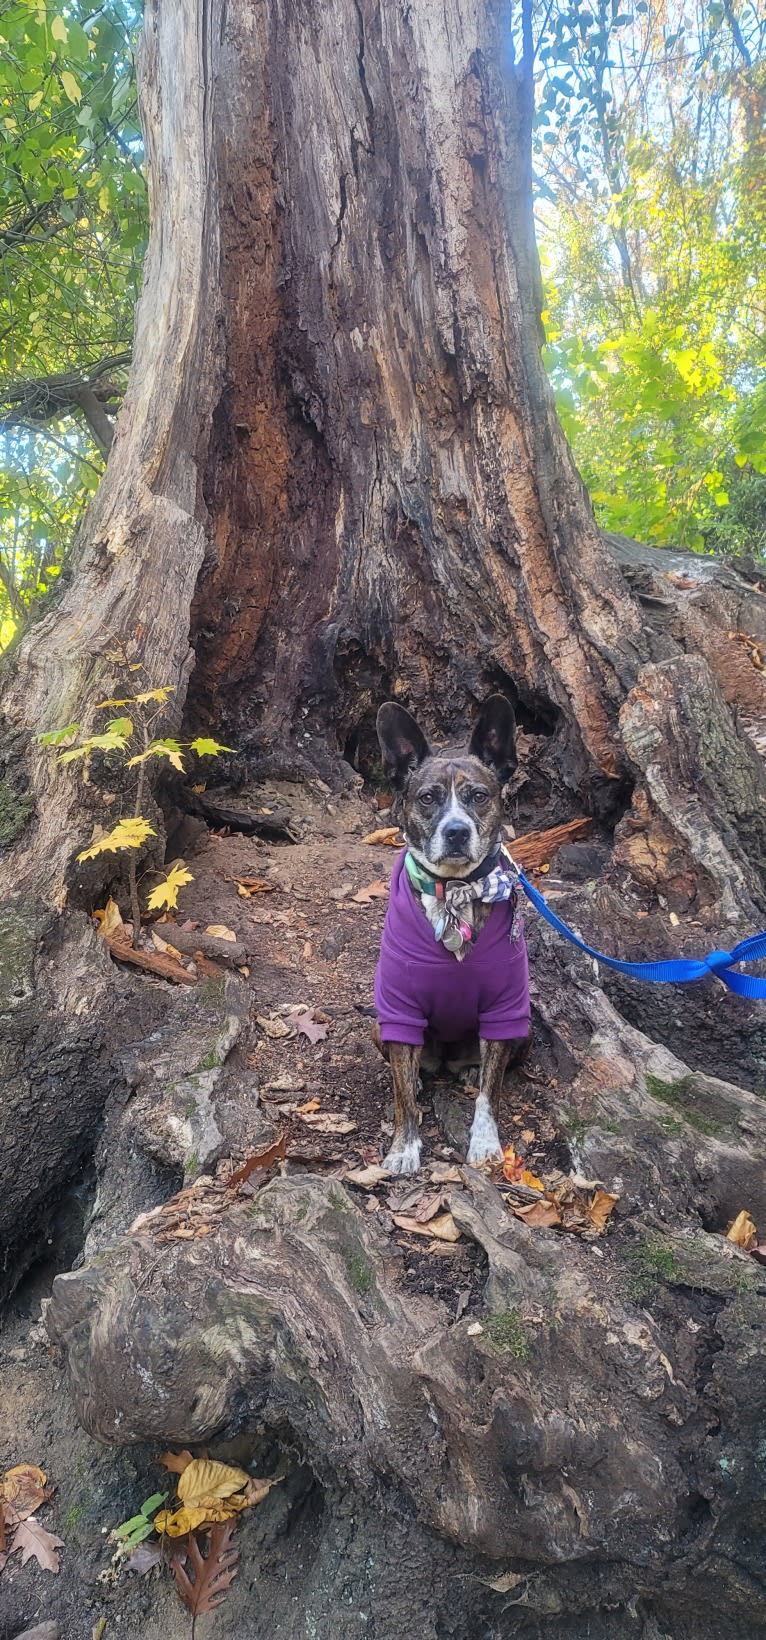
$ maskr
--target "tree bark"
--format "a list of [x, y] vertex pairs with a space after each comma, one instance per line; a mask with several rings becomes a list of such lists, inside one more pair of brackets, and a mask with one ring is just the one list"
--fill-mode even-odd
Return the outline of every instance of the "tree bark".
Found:
[[[728, 1284], [704, 1236], [721, 1230], [742, 1186], [766, 1214], [756, 1094], [765, 1036], [755, 1009], [704, 986], [681, 1003], [583, 983], [543, 933], [535, 936], [537, 1024], [560, 1058], [572, 1122], [590, 1124], [572, 1164], [621, 1178], [627, 1212], [671, 1225], [674, 1294], [712, 1293], [705, 1315], [667, 1305], [656, 1324], [626, 1309], [618, 1272], [595, 1294], [584, 1249], [553, 1279], [551, 1246], [497, 1220], [498, 1202], [468, 1179], [452, 1210], [488, 1256], [487, 1314], [530, 1308], [524, 1327], [544, 1328], [529, 1367], [468, 1343], [439, 1310], [425, 1322], [403, 1301], [372, 1229], [350, 1208], [340, 1233], [325, 1183], [281, 1181], [266, 1198], [274, 1235], [262, 1260], [250, 1217], [236, 1206], [215, 1241], [173, 1252], [156, 1281], [149, 1239], [123, 1239], [133, 1216], [164, 1201], [194, 1156], [206, 1168], [236, 1144], [215, 1111], [216, 1068], [243, 1027], [248, 1002], [159, 987], [111, 968], [82, 911], [100, 903], [115, 867], [74, 861], [102, 807], [97, 780], [82, 784], [32, 737], [73, 720], [91, 729], [98, 699], [123, 692], [125, 664], [174, 691], [164, 728], [213, 726], [251, 776], [309, 773], [340, 780], [345, 759], [371, 769], [375, 709], [386, 695], [403, 699], [435, 734], [462, 734], [474, 703], [499, 687], [518, 708], [528, 802], [597, 816], [608, 861], [601, 882], [566, 894], [563, 910], [601, 948], [631, 957], [726, 944], [753, 930], [765, 907], [765, 595], [742, 569], [672, 562], [600, 535], [556, 418], [540, 355], [540, 293], [531, 214], [531, 64], [512, 61], [509, 6], [495, 0], [204, 0], [149, 1], [140, 63], [152, 224], [129, 385], [101, 485], [56, 604], [23, 635], [5, 664], [0, 747], [0, 890], [9, 900], [7, 937], [0, 945], [13, 1093], [0, 1135], [0, 1223], [11, 1281], [104, 1114], [101, 1259], [58, 1284], [51, 1325], [67, 1352], [79, 1414], [102, 1438], [203, 1440], [262, 1415], [307, 1451], [316, 1472], [466, 1548], [471, 1579], [485, 1556], [544, 1561], [537, 1611], [581, 1613], [649, 1591], [656, 1621], [675, 1622], [668, 1589], [683, 1586], [691, 1623], [694, 1565], [705, 1550], [704, 1599], [739, 1600], [741, 1511], [728, 1490], [732, 1463], [746, 1465], [742, 1510], [754, 1505], [755, 1417], [733, 1362], [763, 1334], [761, 1291]], [[650, 1080], [682, 1102], [681, 1135], [668, 1140]], [[360, 1257], [370, 1262], [375, 1290], [365, 1309], [348, 1290]], [[165, 835], [158, 799], [146, 860], [161, 864]], [[556, 1315], [577, 1356], [574, 1370], [549, 1319]], [[18, 1142], [31, 1109], [42, 1146]], [[716, 1447], [717, 1432], [740, 1417], [743, 1433]], [[722, 1572], [707, 1551], [720, 1519]], [[687, 1220], [703, 1238], [685, 1263]], [[687, 1323], [707, 1330], [694, 1360]], [[136, 1335], [152, 1360], [129, 1364]], [[713, 1354], [718, 1396], [707, 1426]], [[724, 1122], [718, 1141], [699, 1127]]]

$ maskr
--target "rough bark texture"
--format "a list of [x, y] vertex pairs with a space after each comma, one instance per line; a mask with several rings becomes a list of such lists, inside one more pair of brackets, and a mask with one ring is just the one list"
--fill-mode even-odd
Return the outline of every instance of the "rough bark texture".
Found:
[[[105, 868], [75, 866], [111, 772], [98, 767], [84, 786], [31, 736], [74, 719], [90, 727], [96, 701], [124, 683], [123, 655], [152, 683], [176, 685], [167, 723], [214, 724], [251, 774], [303, 771], [341, 777], [343, 756], [369, 768], [373, 714], [384, 694], [402, 697], [434, 731], [458, 732], [488, 688], [506, 690], [522, 726], [516, 796], [537, 826], [590, 811], [607, 823], [558, 906], [603, 948], [632, 956], [731, 944], [764, 917], [765, 595], [746, 566], [712, 567], [600, 536], [558, 426], [542, 368], [530, 201], [528, 68], [510, 62], [508, 7], [493, 0], [190, 0], [149, 3], [141, 63], [153, 223], [130, 382], [100, 491], [83, 527], [70, 582], [6, 663], [0, 760], [0, 890], [10, 898], [3, 945], [8, 1099], [0, 1123], [0, 1232], [12, 1281], [104, 1119], [98, 1150], [99, 1199], [85, 1266], [56, 1285], [50, 1327], [66, 1353], [78, 1414], [103, 1440], [202, 1440], [263, 1424], [307, 1458], [328, 1502], [323, 1547], [340, 1540], [344, 1488], [362, 1524], [345, 1541], [355, 1567], [382, 1542], [399, 1589], [371, 1640], [403, 1640], [429, 1562], [472, 1581], [446, 1603], [432, 1571], [418, 1629], [431, 1640], [494, 1634], [631, 1637], [638, 1600], [646, 1640], [755, 1635], [766, 1626], [758, 1545], [764, 1405], [753, 1363], [763, 1345], [763, 1294], [753, 1264], [725, 1247], [719, 1233], [743, 1204], [766, 1218], [761, 1115], [766, 1049], [759, 1011], [707, 985], [681, 999], [608, 982], [608, 997], [543, 930], [534, 936], [535, 1004], [572, 1163], [620, 1189], [622, 1222], [609, 1257], [514, 1223], [488, 1187], [466, 1176], [451, 1209], [488, 1260], [481, 1335], [440, 1302], [414, 1304], [380, 1235], [340, 1186], [309, 1177], [278, 1180], [199, 1242], [154, 1246], [152, 1226], [125, 1232], [200, 1168], [269, 1137], [254, 1078], [230, 1051], [249, 1025], [240, 977], [182, 993], [112, 967], [81, 911], [102, 901]], [[324, 1589], [314, 1632], [359, 1636], [333, 1619]], [[644, 1286], [630, 1285], [632, 1239]]]

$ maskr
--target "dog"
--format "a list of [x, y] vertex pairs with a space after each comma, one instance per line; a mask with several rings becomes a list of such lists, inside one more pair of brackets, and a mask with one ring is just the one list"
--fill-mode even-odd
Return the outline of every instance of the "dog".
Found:
[[497, 1125], [504, 1071], [522, 1060], [530, 1039], [530, 1006], [527, 952], [517, 905], [516, 873], [502, 849], [503, 819], [501, 788], [516, 767], [514, 711], [504, 696], [494, 695], [485, 702], [467, 748], [433, 751], [412, 715], [396, 702], [383, 703], [377, 715], [377, 732], [385, 772], [395, 789], [394, 816], [399, 819], [407, 847], [395, 864], [374, 989], [378, 1029], [375, 1037], [392, 1070], [395, 1120], [393, 1142], [383, 1165], [393, 1175], [414, 1174], [419, 1170], [421, 1151], [417, 1098], [424, 1045], [449, 1061], [465, 1058], [466, 1039], [478, 1039], [480, 1077], [467, 1160], [474, 1167], [503, 1155]]

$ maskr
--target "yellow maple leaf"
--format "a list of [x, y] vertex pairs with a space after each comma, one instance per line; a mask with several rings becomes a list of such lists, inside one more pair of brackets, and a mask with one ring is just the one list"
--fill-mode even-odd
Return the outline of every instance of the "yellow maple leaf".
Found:
[[165, 880], [154, 888], [148, 898], [148, 906], [149, 910], [173, 909], [177, 908], [178, 893], [181, 887], [194, 880], [193, 875], [186, 867], [183, 861], [178, 861], [171, 868], [167, 874]]
[[93, 858], [105, 852], [140, 848], [149, 836], [156, 836], [155, 830], [145, 819], [138, 817], [129, 817], [122, 820], [108, 833], [99, 838], [88, 847], [77, 855], [78, 862]]

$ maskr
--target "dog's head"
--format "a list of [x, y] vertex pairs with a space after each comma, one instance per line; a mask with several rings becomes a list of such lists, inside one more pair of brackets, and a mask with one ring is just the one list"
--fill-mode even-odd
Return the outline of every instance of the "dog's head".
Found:
[[493, 695], [484, 704], [467, 749], [433, 751], [411, 714], [394, 702], [384, 703], [377, 714], [377, 730], [385, 771], [398, 793], [397, 807], [406, 841], [414, 856], [433, 874], [446, 878], [466, 877], [495, 849], [502, 835], [503, 816], [500, 798], [501, 786], [515, 769], [515, 718], [511, 706], [503, 696]]

